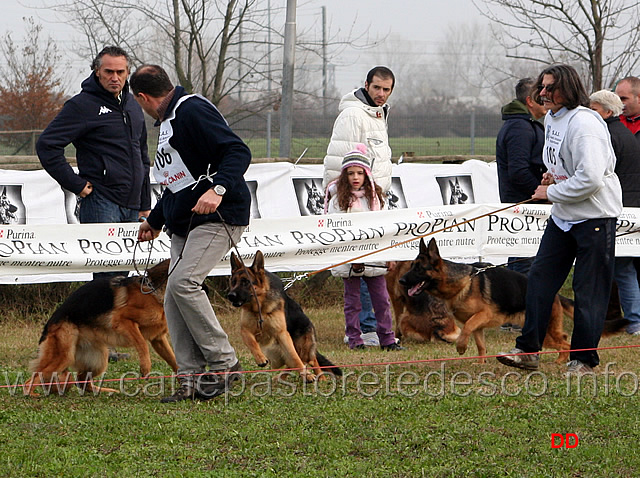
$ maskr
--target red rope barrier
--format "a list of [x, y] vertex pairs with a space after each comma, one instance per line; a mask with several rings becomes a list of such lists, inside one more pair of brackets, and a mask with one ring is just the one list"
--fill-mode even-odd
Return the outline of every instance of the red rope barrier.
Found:
[[[421, 364], [492, 358], [496, 358], [501, 355], [485, 355], [483, 356], [466, 356], [411, 360], [383, 362], [371, 362], [356, 364], [337, 364], [333, 366], [322, 366], [321, 369], [329, 369], [334, 367], [347, 368], [357, 368], [396, 365]], [[553, 350], [527, 353], [511, 354], [509, 355], [530, 355], [534, 354], [543, 355], [564, 352], [598, 351], [628, 349], [640, 347], [640, 343], [636, 345], [626, 345], [606, 347], [564, 350]], [[125, 382], [166, 379], [185, 377], [187, 375], [162, 375], [147, 377], [133, 377], [127, 378], [123, 377], [115, 379], [101, 379], [97, 381], [100, 385], [113, 382]], [[301, 370], [297, 368], [289, 368], [287, 369], [266, 369], [246, 370], [233, 372], [233, 374], [243, 375], [261, 373], [272, 373], [293, 372]], [[56, 385], [76, 385], [81, 384], [96, 383], [96, 381], [84, 380], [86, 381], [68, 381], [62, 382], [40, 383], [33, 385], [29, 384], [29, 387], [50, 387]], [[13, 385], [0, 385], [0, 389], [11, 388], [25, 388], [25, 384], [17, 384]], [[192, 376], [197, 377], [204, 375], [224, 375], [229, 372], [209, 372]]]

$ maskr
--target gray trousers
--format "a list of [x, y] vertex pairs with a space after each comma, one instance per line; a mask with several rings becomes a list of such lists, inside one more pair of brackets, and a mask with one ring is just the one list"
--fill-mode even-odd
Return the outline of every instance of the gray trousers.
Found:
[[[201, 285], [211, 270], [231, 248], [232, 244], [222, 223], [205, 223], [191, 230], [185, 242], [185, 238], [174, 234], [171, 239], [171, 258], [170, 273], [167, 284], [164, 306], [169, 329], [178, 367], [178, 375], [200, 374], [206, 371], [222, 371], [234, 365], [237, 361], [236, 354], [218, 320], [208, 298]], [[234, 242], [238, 242], [245, 227], [227, 225]], [[180, 378], [181, 382], [194, 383], [194, 379], [190, 377]]]

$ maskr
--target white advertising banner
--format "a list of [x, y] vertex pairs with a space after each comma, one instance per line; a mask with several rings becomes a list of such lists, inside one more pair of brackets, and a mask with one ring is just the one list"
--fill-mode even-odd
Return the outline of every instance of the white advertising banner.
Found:
[[[265, 255], [267, 268], [274, 271], [314, 271], [346, 261], [410, 260], [416, 256], [420, 237], [435, 238], [444, 257], [466, 262], [481, 260], [500, 264], [508, 256], [525, 257], [535, 255], [550, 209], [549, 205], [527, 204], [516, 206], [499, 204], [495, 165], [477, 161], [468, 161], [461, 165], [428, 165], [410, 164], [394, 166], [392, 188], [387, 198], [391, 210], [367, 213], [323, 215], [322, 166], [281, 163], [252, 165], [245, 176], [252, 194], [252, 219], [237, 247], [246, 264], [250, 264], [256, 251], [261, 250]], [[64, 191], [43, 171], [28, 172], [0, 171], [0, 283], [47, 282], [65, 280], [89, 280], [93, 271], [124, 271], [141, 270], [169, 257], [170, 239], [164, 233], [152, 243], [137, 243], [138, 224], [77, 224], [77, 197]], [[640, 209], [626, 208], [618, 221], [617, 256], [640, 256], [640, 236], [634, 232], [640, 222]], [[211, 272], [216, 275], [227, 275], [231, 271], [227, 255]], [[162, 193], [157, 183], [154, 187], [154, 199]]]

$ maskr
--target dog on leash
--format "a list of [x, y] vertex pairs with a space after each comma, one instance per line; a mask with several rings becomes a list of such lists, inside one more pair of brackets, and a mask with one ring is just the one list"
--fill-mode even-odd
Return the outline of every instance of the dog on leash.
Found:
[[[77, 372], [78, 388], [95, 392], [117, 392], [117, 390], [94, 385], [91, 379], [104, 373], [108, 364], [108, 347], [135, 347], [139, 356], [141, 375], [147, 377], [151, 370], [151, 362], [147, 340], [176, 373], [178, 368], [173, 350], [169, 341], [168, 328], [163, 308], [164, 292], [168, 274], [169, 260], [165, 260], [147, 271], [150, 284], [143, 283], [141, 277], [119, 277], [111, 279], [98, 278], [84, 284], [70, 295], [57, 309], [45, 325], [39, 343], [38, 358], [32, 362], [32, 375], [24, 389], [25, 395], [39, 395], [32, 390], [39, 384], [51, 384], [52, 379], [57, 382], [60, 393], [65, 391], [71, 376], [70, 369]], [[143, 287], [151, 287], [148, 293], [142, 291]]]
[[[486, 354], [484, 328], [500, 326], [504, 323], [524, 324], [527, 279], [525, 275], [505, 268], [497, 267], [483, 270], [468, 264], [458, 263], [446, 260], [441, 257], [435, 240], [431, 238], [428, 247], [421, 238], [419, 253], [408, 272], [401, 277], [400, 283], [407, 287], [409, 296], [415, 296], [427, 292], [443, 300], [452, 314], [463, 326], [462, 332], [456, 341], [456, 347], [459, 354], [465, 354], [469, 339], [473, 334], [480, 358]], [[569, 355], [570, 345], [567, 341], [568, 336], [563, 327], [564, 312], [559, 296], [556, 296], [551, 312], [551, 316], [543, 346], [549, 348], [554, 348], [560, 352], [556, 363], [567, 363]], [[485, 359], [479, 358], [479, 363], [485, 363]]]
[[407, 339], [419, 342], [430, 342], [434, 337], [449, 343], [454, 343], [460, 334], [461, 330], [456, 324], [454, 319], [443, 301], [429, 294], [421, 294], [409, 296], [407, 289], [398, 280], [410, 270], [412, 261], [398, 261], [388, 272], [385, 276], [388, 291], [393, 309], [396, 322], [395, 337], [403, 340]]
[[234, 306], [242, 308], [240, 324], [242, 339], [252, 354], [258, 366], [264, 367], [270, 364], [274, 370], [285, 367], [298, 370], [304, 381], [311, 382], [324, 371], [330, 372], [337, 376], [342, 375], [342, 371], [317, 351], [316, 331], [311, 321], [303, 311], [300, 305], [287, 295], [280, 278], [264, 269], [264, 257], [261, 251], [257, 251], [253, 263], [250, 267], [246, 267], [232, 251], [231, 264], [230, 290], [227, 297]]

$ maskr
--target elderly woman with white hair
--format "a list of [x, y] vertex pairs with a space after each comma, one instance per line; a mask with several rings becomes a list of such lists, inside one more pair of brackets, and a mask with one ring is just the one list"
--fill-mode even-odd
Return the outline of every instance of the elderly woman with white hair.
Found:
[[[601, 90], [590, 95], [590, 105], [591, 109], [598, 112], [607, 124], [616, 158], [615, 172], [618, 176], [622, 187], [623, 205], [627, 207], [640, 207], [640, 144], [626, 126], [620, 121], [619, 117], [622, 113], [623, 103], [615, 93], [607, 90]], [[629, 334], [640, 335], [640, 289], [636, 270], [631, 257], [616, 257], [615, 261], [614, 278], [618, 286], [621, 305], [626, 319], [630, 321], [626, 329]]]

